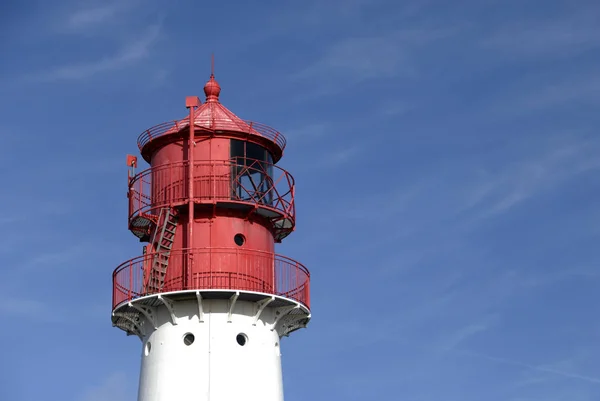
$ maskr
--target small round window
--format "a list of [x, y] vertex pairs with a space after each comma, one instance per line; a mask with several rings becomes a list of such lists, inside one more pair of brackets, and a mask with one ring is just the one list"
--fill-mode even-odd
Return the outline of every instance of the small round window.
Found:
[[188, 333], [183, 337], [183, 341], [186, 346], [190, 346], [195, 341], [195, 337], [193, 334], [189, 333]]
[[237, 335], [236, 338], [237, 343], [241, 346], [243, 346], [247, 343], [248, 339], [247, 335], [243, 333], [241, 333]]
[[240, 246], [244, 245], [246, 238], [245, 240], [245, 236], [239, 233], [234, 236], [234, 241], [236, 245]]

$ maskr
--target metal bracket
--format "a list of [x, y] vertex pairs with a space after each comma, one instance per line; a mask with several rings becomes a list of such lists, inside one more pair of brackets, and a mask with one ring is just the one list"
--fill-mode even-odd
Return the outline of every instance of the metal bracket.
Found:
[[143, 314], [149, 321], [152, 325], [154, 329], [157, 329], [157, 327], [153, 311], [153, 309], [148, 307], [136, 305], [129, 301], [128, 306], [129, 306], [137, 310]]
[[203, 301], [200, 291], [196, 291], [196, 295], [198, 306], [198, 318], [199, 322], [203, 323], [204, 322], [203, 315]]
[[135, 320], [130, 316], [122, 312], [113, 312], [113, 316], [115, 316], [126, 319], [127, 321], [131, 322], [132, 326], [133, 332], [136, 335], [141, 339], [143, 337], [141, 332], [141, 328]]
[[267, 305], [275, 300], [274, 296], [269, 297], [271, 298], [266, 298], [262, 300], [257, 303], [258, 309], [258, 310], [254, 317], [253, 325], [256, 326], [256, 324], [260, 316]]
[[174, 313], [175, 306], [174, 308], [174, 303], [170, 300], [166, 298], [161, 295], [158, 295], [158, 299], [163, 303], [170, 313], [172, 324], [177, 326], [176, 317]]
[[229, 303], [228, 322], [229, 323], [233, 322], [232, 321], [232, 313], [237, 300], [239, 296], [239, 291], [235, 291], [237, 292], [230, 298]]
[[251, 215], [256, 212], [259, 208], [258, 204], [254, 204], [252, 208], [250, 208], [248, 213], [247, 214], [244, 219], [247, 221], [249, 220]]
[[[299, 309], [300, 305], [298, 303], [297, 305], [289, 306], [285, 307], [277, 308], [276, 313], [276, 317], [272, 325], [270, 331], [274, 331], [276, 326], [280, 319], [294, 309]], [[280, 312], [278, 316], [277, 312]]]

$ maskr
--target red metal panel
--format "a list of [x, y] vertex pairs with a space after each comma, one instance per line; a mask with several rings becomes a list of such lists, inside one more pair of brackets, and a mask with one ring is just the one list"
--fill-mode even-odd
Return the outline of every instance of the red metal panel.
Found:
[[133, 155], [129, 155], [128, 153], [127, 158], [127, 166], [135, 168], [137, 168], [137, 157]]

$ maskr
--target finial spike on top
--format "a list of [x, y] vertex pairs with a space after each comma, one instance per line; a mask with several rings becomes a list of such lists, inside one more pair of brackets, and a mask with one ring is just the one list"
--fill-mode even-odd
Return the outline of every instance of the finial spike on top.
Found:
[[219, 95], [221, 89], [218, 83], [214, 77], [214, 52], [211, 57], [211, 75], [209, 81], [204, 85], [204, 90], [206, 97], [206, 102], [218, 102]]

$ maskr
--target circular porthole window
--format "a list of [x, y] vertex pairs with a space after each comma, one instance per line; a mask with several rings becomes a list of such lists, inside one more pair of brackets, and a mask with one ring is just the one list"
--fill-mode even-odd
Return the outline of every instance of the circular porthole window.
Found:
[[237, 335], [236, 338], [237, 343], [241, 346], [243, 346], [247, 343], [248, 339], [247, 335], [243, 333], [241, 333]]
[[246, 239], [245, 240], [245, 236], [239, 233], [234, 236], [234, 241], [236, 245], [241, 246], [244, 244]]
[[145, 347], [145, 351], [144, 352], [146, 356], [148, 356], [151, 350], [151, 343], [149, 342], [147, 342]]
[[189, 333], [188, 333], [184, 335], [183, 340], [184, 344], [187, 346], [189, 346], [194, 343], [195, 339], [195, 337], [193, 334]]

